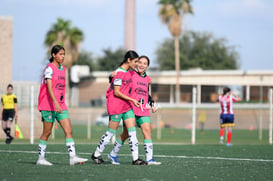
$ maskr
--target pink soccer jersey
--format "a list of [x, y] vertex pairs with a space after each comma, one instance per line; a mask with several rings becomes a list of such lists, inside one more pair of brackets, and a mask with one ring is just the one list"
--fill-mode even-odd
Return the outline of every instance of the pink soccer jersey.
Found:
[[226, 95], [222, 95], [218, 97], [217, 101], [220, 103], [221, 107], [221, 114], [233, 114], [233, 102], [236, 102], [237, 100], [236, 98], [231, 95], [227, 96]]
[[53, 63], [49, 63], [46, 67], [43, 72], [43, 76], [40, 88], [40, 91], [38, 99], [38, 110], [41, 111], [56, 111], [54, 104], [49, 94], [46, 82], [46, 79], [51, 79], [52, 81], [52, 86], [54, 94], [62, 110], [67, 110], [67, 107], [65, 103], [65, 67], [62, 66], [62, 70], [56, 67]]
[[107, 105], [107, 110], [109, 115], [114, 115], [123, 113], [128, 111], [133, 108], [129, 102], [129, 101], [124, 100], [115, 96], [114, 93], [114, 86], [120, 86], [120, 92], [121, 92], [125, 95], [129, 96], [129, 92], [131, 91], [132, 81], [132, 77], [130, 72], [125, 70], [120, 67], [116, 70], [117, 74], [112, 80], [111, 84], [106, 93]]
[[136, 116], [150, 116], [149, 106], [148, 102], [149, 92], [148, 87], [149, 89], [149, 84], [151, 80], [149, 76], [147, 75], [143, 77], [136, 72], [135, 71], [131, 71], [132, 77], [132, 86], [131, 97], [139, 101], [140, 103], [140, 107], [135, 107], [137, 106], [132, 105], [134, 112]]

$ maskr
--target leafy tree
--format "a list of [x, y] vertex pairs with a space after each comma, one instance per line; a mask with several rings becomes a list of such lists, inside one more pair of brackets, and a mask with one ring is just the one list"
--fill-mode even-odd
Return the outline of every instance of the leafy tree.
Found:
[[97, 61], [98, 70], [105, 71], [110, 71], [118, 67], [120, 63], [121, 62], [122, 62], [125, 52], [126, 53], [124, 49], [122, 48], [117, 49], [116, 51], [112, 51], [112, 50], [108, 48], [103, 50], [104, 55], [103, 56], [98, 58]]
[[[180, 69], [186, 70], [192, 68], [201, 68], [207, 70], [214, 70], [221, 69], [219, 70], [228, 69], [235, 69], [239, 68], [239, 64], [238, 59], [239, 59], [239, 55], [234, 46], [228, 45], [228, 41], [223, 38], [214, 38], [212, 34], [208, 33], [189, 32], [180, 37], [179, 43], [181, 48], [180, 61]], [[175, 65], [173, 61], [174, 57], [173, 46], [174, 46], [171, 39], [166, 39], [158, 48], [156, 51], [158, 64], [161, 70], [174, 70]]]
[[180, 68], [180, 63], [179, 59], [180, 55], [179, 40], [179, 36], [181, 35], [182, 27], [182, 20], [185, 14], [193, 14], [193, 12], [191, 4], [191, 0], [159, 0], [160, 7], [159, 11], [159, 15], [163, 23], [167, 25], [170, 32], [174, 38], [174, 48], [175, 54], [174, 61], [175, 59], [176, 80], [176, 87], [175, 85], [176, 93], [176, 103], [180, 103], [180, 91], [179, 80], [180, 74], [179, 76]]
[[87, 51], [81, 51], [79, 54], [77, 61], [72, 64], [75, 65], [88, 65], [90, 70], [91, 71], [97, 70], [96, 69], [96, 67], [95, 60], [92, 55], [93, 54]]

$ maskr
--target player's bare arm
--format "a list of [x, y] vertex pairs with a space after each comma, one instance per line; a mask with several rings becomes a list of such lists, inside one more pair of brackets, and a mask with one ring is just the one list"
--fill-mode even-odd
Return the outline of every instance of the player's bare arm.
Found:
[[137, 107], [139, 107], [140, 103], [136, 100], [131, 98], [131, 97], [124, 95], [120, 90], [120, 86], [114, 86], [114, 94], [115, 96], [125, 100], [133, 102], [133, 104]]
[[15, 116], [15, 124], [17, 124], [18, 117], [17, 104], [14, 104]]
[[230, 94], [235, 97], [237, 101], [241, 101], [241, 98], [235, 94], [233, 93]]
[[3, 110], [3, 104], [1, 104], [1, 110], [0, 115], [1, 113], [0, 117], [0, 120], [2, 120]]

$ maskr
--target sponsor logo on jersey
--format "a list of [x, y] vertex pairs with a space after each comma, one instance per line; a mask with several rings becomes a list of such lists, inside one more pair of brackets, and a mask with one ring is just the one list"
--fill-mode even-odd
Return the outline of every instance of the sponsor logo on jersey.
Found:
[[130, 79], [124, 80], [122, 82], [123, 85], [126, 85], [132, 82], [132, 81], [131, 77]]
[[146, 96], [147, 93], [148, 92], [140, 87], [139, 87], [135, 89], [135, 93], [138, 94], [142, 94], [140, 95]]
[[144, 82], [141, 82], [137, 81], [137, 85], [141, 85], [147, 87], [149, 86]]
[[58, 80], [65, 80], [65, 76], [58, 76]]
[[61, 83], [57, 83], [55, 87], [57, 90], [64, 90], [65, 89], [65, 85]]

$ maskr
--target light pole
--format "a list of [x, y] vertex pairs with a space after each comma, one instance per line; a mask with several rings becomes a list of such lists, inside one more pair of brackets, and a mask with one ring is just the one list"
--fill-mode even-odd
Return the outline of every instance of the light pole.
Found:
[[135, 39], [136, 35], [135, 31], [136, 29], [136, 17], [135, 19], [136, 13], [136, 5], [135, 0], [126, 0], [125, 3], [125, 21], [124, 42], [124, 46], [125, 50], [135, 50], [136, 48], [136, 43]]

